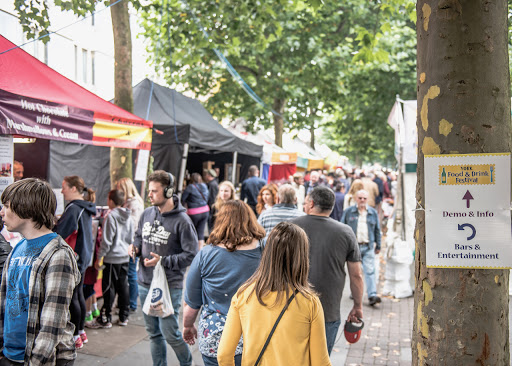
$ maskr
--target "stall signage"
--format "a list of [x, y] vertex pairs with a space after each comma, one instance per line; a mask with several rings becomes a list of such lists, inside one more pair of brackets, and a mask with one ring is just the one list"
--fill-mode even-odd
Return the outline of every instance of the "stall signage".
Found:
[[425, 174], [426, 262], [427, 267], [448, 268], [512, 268], [512, 245], [510, 205], [510, 153], [488, 154], [425, 155]]

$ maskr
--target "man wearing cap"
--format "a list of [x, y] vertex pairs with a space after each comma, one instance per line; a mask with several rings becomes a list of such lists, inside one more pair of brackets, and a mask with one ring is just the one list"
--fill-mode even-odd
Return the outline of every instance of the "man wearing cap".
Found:
[[212, 215], [213, 211], [212, 209], [218, 194], [218, 178], [217, 174], [214, 169], [208, 169], [204, 171], [204, 179], [207, 184], [209, 193], [208, 200], [207, 202], [210, 209], [209, 213], [210, 211], [208, 222], [209, 231], [211, 232], [213, 225]]
[[381, 234], [377, 211], [367, 204], [369, 193], [365, 190], [361, 190], [356, 193], [356, 205], [350, 207], [345, 210], [340, 221], [350, 226], [356, 235], [362, 257], [362, 261], [369, 303], [372, 306], [381, 302], [381, 298], [377, 294], [376, 290], [377, 284], [377, 279], [375, 271], [375, 254], [379, 254], [381, 247]]
[[351, 292], [353, 297], [353, 307], [347, 317], [348, 322], [356, 322], [363, 318], [362, 301], [364, 285], [362, 277], [360, 252], [354, 233], [348, 226], [334, 220], [329, 217], [335, 202], [335, 194], [331, 189], [325, 186], [315, 187], [306, 197], [304, 207], [306, 215], [290, 221], [303, 229], [308, 236], [310, 244], [310, 267], [309, 280], [318, 294], [324, 311], [327, 346], [330, 355], [334, 345], [337, 333], [341, 323], [340, 305], [346, 277], [345, 264], [347, 264]]

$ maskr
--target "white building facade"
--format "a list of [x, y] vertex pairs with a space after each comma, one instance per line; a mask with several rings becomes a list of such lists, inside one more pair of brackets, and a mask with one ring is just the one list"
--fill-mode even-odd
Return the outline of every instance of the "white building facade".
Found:
[[[62, 12], [59, 7], [49, 4], [49, 13], [51, 24], [50, 31], [58, 31], [50, 35], [50, 41], [45, 44], [44, 42], [27, 40], [24, 34], [14, 7], [14, 1], [0, 1], [0, 34], [17, 45], [30, 42], [21, 48], [58, 72], [106, 100], [114, 99], [114, 45], [110, 9], [105, 9], [105, 5], [99, 4], [95, 14], [84, 19], [76, 16], [70, 11]], [[133, 80], [134, 85], [146, 77], [154, 74], [151, 68], [146, 64], [147, 54], [142, 40], [135, 36], [140, 32], [133, 12], [131, 16]]]

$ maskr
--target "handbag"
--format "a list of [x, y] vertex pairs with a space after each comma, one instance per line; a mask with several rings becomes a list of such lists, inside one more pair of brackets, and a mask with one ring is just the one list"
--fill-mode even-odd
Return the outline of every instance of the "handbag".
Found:
[[276, 328], [282, 317], [292, 301], [295, 296], [298, 292], [298, 290], [295, 290], [294, 292], [289, 298], [286, 304], [282, 310], [273, 327], [257, 359], [254, 366], [257, 366], [261, 360], [262, 357], [267, 347]]

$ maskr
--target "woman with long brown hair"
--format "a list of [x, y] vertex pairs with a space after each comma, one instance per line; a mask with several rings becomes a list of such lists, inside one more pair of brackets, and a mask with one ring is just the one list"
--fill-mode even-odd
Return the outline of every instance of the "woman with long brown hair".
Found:
[[96, 215], [95, 196], [95, 191], [86, 187], [84, 180], [78, 176], [67, 176], [63, 178], [62, 187], [62, 193], [65, 201], [68, 201], [64, 212], [58, 221], [54, 230], [70, 245], [77, 255], [77, 262], [81, 275], [81, 283], [75, 288], [70, 306], [71, 321], [75, 326], [75, 330], [74, 339], [76, 348], [79, 349], [83, 347], [83, 343], [87, 343], [87, 337], [84, 329], [86, 313], [86, 307], [83, 289], [83, 285], [85, 272], [92, 259], [94, 248], [94, 240], [92, 232], [92, 216]]
[[260, 191], [257, 198], [257, 204], [256, 209], [258, 216], [262, 211], [271, 207], [277, 203], [277, 186], [274, 184], [268, 184], [263, 187]]
[[[233, 365], [233, 355], [239, 339], [243, 334], [244, 344], [242, 357], [244, 365], [254, 365], [260, 359], [261, 366], [268, 365], [276, 366], [293, 365], [307, 366], [312, 365], [326, 366], [331, 364], [327, 350], [323, 308], [317, 296], [308, 283], [309, 267], [309, 245], [306, 233], [298, 226], [288, 222], [282, 222], [271, 231], [259, 266], [254, 274], [233, 297], [218, 352], [218, 361], [220, 366]], [[273, 335], [268, 337], [281, 312], [281, 317]], [[267, 341], [269, 347], [263, 349]]]
[[[192, 263], [187, 277], [185, 297], [183, 338], [189, 344], [193, 345], [199, 333], [199, 349], [202, 355], [205, 366], [217, 365], [217, 349], [223, 330], [231, 299], [238, 289], [254, 272], [259, 264], [261, 256], [261, 248], [258, 243], [265, 235], [265, 230], [258, 224], [254, 212], [244, 201], [231, 200], [225, 202], [219, 210], [214, 228], [208, 239], [208, 244], [197, 255]], [[234, 365], [241, 365], [242, 343], [237, 341], [230, 358]], [[202, 310], [199, 322], [199, 332], [194, 325], [197, 316], [202, 306]]]

